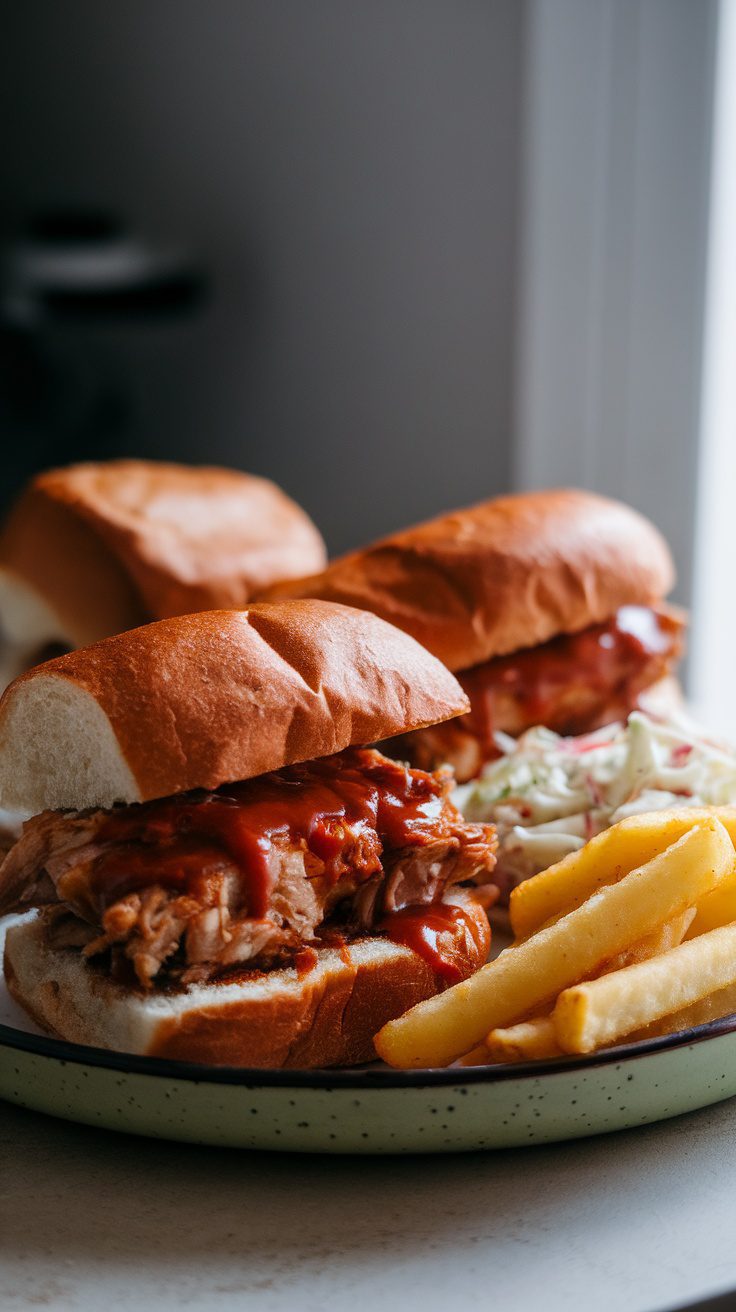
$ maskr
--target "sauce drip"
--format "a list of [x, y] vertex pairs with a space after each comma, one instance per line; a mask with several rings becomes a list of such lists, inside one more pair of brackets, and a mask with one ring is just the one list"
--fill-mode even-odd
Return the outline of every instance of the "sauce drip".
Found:
[[320, 862], [320, 874], [333, 884], [348, 872], [364, 880], [382, 869], [381, 854], [411, 846], [420, 846], [450, 833], [455, 811], [445, 803], [443, 780], [423, 771], [411, 770], [372, 751], [358, 749], [224, 787], [216, 793], [164, 799], [111, 812], [98, 834], [98, 842], [115, 845], [97, 859], [90, 883], [101, 911], [131, 891], [155, 884], [197, 895], [210, 870], [225, 859], [237, 870], [248, 917], [263, 918], [267, 914], [272, 885], [269, 856], [273, 840], [281, 837], [303, 848]]
[[376, 927], [392, 941], [410, 948], [425, 960], [437, 976], [452, 984], [467, 976], [468, 964], [467, 940], [469, 935], [475, 940], [475, 926], [472, 918], [460, 906], [442, 902], [421, 905], [410, 905], [387, 916]]
[[318, 954], [316, 949], [312, 945], [308, 945], [301, 948], [296, 954], [294, 961], [298, 976], [301, 979], [305, 977], [315, 968], [318, 962]]
[[[664, 673], [671, 659], [679, 653], [681, 622], [669, 614], [641, 606], [624, 606], [609, 621], [573, 634], [562, 635], [541, 645], [492, 660], [456, 675], [471, 701], [472, 711], [460, 720], [481, 743], [488, 757], [495, 755], [494, 733], [496, 704], [512, 698], [524, 717], [525, 727], [540, 723], [562, 734], [573, 734], [588, 729], [591, 701], [607, 702], [618, 694], [623, 709], [632, 709], [642, 688]], [[642, 680], [643, 671], [651, 672], [651, 678]], [[568, 697], [583, 690], [583, 697]]]

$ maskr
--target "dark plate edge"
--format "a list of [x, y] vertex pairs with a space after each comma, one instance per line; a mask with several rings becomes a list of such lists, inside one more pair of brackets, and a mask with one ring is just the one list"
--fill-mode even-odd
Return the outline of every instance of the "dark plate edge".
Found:
[[543, 1076], [632, 1061], [658, 1052], [678, 1049], [736, 1032], [736, 1013], [682, 1032], [608, 1049], [585, 1057], [556, 1058], [507, 1066], [430, 1068], [419, 1070], [360, 1069], [266, 1070], [255, 1068], [217, 1067], [117, 1052], [74, 1044], [61, 1039], [34, 1035], [0, 1023], [0, 1047], [23, 1051], [62, 1062], [177, 1081], [250, 1087], [294, 1087], [330, 1090], [334, 1088], [361, 1089], [447, 1086], [499, 1083], [522, 1079], [538, 1079]]

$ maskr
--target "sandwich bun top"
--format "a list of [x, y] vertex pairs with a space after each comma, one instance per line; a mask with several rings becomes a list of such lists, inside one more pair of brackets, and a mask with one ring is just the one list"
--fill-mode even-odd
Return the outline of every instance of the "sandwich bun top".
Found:
[[56, 616], [57, 635], [77, 647], [149, 620], [205, 609], [243, 605], [272, 582], [322, 568], [327, 558], [322, 537], [305, 512], [274, 484], [264, 479], [232, 470], [132, 460], [77, 465], [42, 473], [32, 480], [13, 507], [0, 539], [0, 591], [11, 632], [22, 599], [17, 596], [20, 584], [45, 601]]
[[453, 676], [413, 639], [373, 615], [330, 603], [309, 600], [252, 606], [244, 611], [211, 611], [155, 622], [45, 663], [14, 680], [0, 700], [0, 807], [30, 815], [46, 809], [83, 808], [143, 801], [201, 787], [208, 789], [425, 726], [465, 712], [470, 704]]
[[435, 518], [335, 560], [322, 573], [274, 587], [264, 595], [271, 597], [315, 597], [368, 609], [415, 637], [452, 670], [461, 670], [606, 620], [625, 604], [650, 604], [662, 598], [674, 584], [674, 565], [667, 545], [658, 530], [635, 510], [617, 502], [580, 490], [557, 490], [505, 496]]

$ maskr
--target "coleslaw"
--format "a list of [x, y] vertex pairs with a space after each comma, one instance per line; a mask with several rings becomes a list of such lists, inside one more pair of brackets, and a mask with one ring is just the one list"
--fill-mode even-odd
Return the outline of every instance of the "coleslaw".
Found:
[[498, 879], [504, 899], [512, 887], [584, 845], [590, 838], [629, 814], [665, 808], [736, 803], [736, 750], [711, 741], [686, 718], [660, 722], [642, 712], [633, 712], [625, 724], [614, 724], [587, 735], [566, 738], [540, 726], [527, 731], [518, 741], [497, 733], [496, 738], [502, 757], [488, 764], [479, 779], [457, 788], [454, 799], [468, 821], [495, 822], [499, 833]]

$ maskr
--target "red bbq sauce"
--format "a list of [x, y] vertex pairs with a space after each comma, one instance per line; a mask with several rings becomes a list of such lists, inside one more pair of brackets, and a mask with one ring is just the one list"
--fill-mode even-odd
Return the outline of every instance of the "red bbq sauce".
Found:
[[297, 952], [294, 959], [294, 963], [299, 979], [306, 977], [316, 967], [318, 960], [318, 954], [316, 948], [310, 945], [306, 945]]
[[385, 917], [376, 928], [393, 941], [412, 949], [428, 963], [436, 975], [450, 983], [455, 983], [466, 976], [468, 956], [466, 944], [469, 934], [475, 940], [476, 932], [472, 918], [460, 906], [441, 902], [422, 905], [410, 905]]
[[471, 700], [472, 711], [462, 720], [491, 756], [494, 752], [494, 709], [498, 695], [511, 696], [522, 709], [528, 725], [543, 724], [563, 734], [578, 733], [588, 727], [572, 719], [563, 694], [572, 687], [584, 687], [606, 700], [618, 693], [633, 709], [643, 670], [655, 664], [663, 668], [652, 670], [652, 681], [663, 673], [670, 659], [679, 655], [681, 622], [667, 613], [641, 606], [624, 606], [608, 621], [573, 634], [562, 635], [541, 645], [492, 660], [456, 675]]
[[184, 893], [200, 890], [210, 868], [224, 857], [238, 870], [248, 916], [262, 919], [267, 913], [273, 883], [268, 860], [272, 838], [281, 835], [301, 845], [324, 865], [324, 877], [335, 883], [347, 871], [366, 879], [381, 869], [381, 853], [435, 840], [448, 830], [441, 780], [423, 771], [410, 770], [371, 751], [358, 749], [231, 785], [203, 797], [191, 794], [127, 807], [110, 814], [98, 836], [101, 843], [115, 843], [115, 847], [99, 856], [92, 875], [92, 889], [101, 911], [130, 892], [156, 883]]

